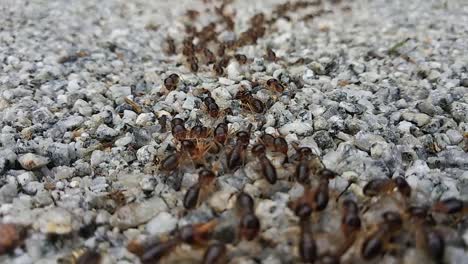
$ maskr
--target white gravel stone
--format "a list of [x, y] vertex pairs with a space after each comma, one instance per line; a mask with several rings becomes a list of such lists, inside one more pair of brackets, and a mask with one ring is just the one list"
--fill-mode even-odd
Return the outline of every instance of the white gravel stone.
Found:
[[168, 233], [176, 228], [178, 220], [173, 216], [170, 214], [166, 212], [161, 212], [147, 223], [146, 228], [147, 232], [152, 235], [160, 235], [166, 233]]
[[49, 163], [49, 159], [45, 157], [31, 153], [26, 153], [28, 154], [23, 155], [18, 158], [18, 160], [22, 167], [27, 170], [32, 170], [37, 169], [43, 167]]

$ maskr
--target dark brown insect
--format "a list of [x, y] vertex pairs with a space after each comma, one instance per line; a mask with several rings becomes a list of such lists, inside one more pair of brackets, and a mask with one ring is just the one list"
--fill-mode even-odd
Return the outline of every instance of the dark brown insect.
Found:
[[316, 260], [318, 256], [317, 249], [317, 245], [312, 233], [310, 230], [310, 228], [306, 227], [309, 223], [307, 220], [302, 220], [301, 223], [301, 227], [299, 245], [299, 254], [301, 258], [301, 260], [305, 263], [314, 263]]
[[275, 139], [275, 137], [269, 134], [263, 134], [260, 138], [261, 142], [265, 145], [266, 148], [273, 150], [275, 145], [274, 143]]
[[187, 58], [187, 62], [189, 65], [191, 71], [194, 72], [198, 72], [199, 68], [198, 64], [198, 60], [196, 56], [192, 55]]
[[87, 250], [80, 256], [79, 256], [76, 262], [76, 264], [100, 264], [102, 259], [102, 258], [101, 254], [93, 250]]
[[166, 47], [165, 51], [168, 55], [172, 55], [176, 54], [176, 47], [174, 39], [169, 36], [167, 36], [165, 41], [166, 43]]
[[198, 246], [205, 246], [209, 241], [211, 237], [213, 231], [218, 222], [214, 220], [204, 223], [197, 224], [184, 226], [180, 228], [178, 232], [178, 236], [180, 240], [188, 244]]
[[382, 231], [378, 231], [366, 239], [361, 249], [361, 255], [363, 259], [368, 260], [372, 259], [382, 254], [384, 249], [384, 243], [382, 239], [383, 237], [383, 233]]
[[425, 236], [424, 247], [427, 253], [433, 258], [439, 261], [443, 258], [445, 249], [445, 241], [441, 234], [436, 231], [432, 229], [429, 229], [424, 232]]
[[273, 62], [277, 60], [277, 58], [275, 53], [269, 46], [266, 50], [266, 52], [265, 59], [269, 61], [273, 61]]
[[257, 144], [252, 147], [251, 152], [255, 157], [259, 157], [265, 155], [266, 151], [266, 149], [265, 145], [261, 144]]
[[329, 169], [325, 168], [319, 171], [319, 177], [322, 179], [332, 180], [333, 179], [337, 176], [337, 173]]
[[207, 66], [209, 64], [215, 63], [216, 61], [215, 55], [214, 55], [212, 51], [211, 52], [208, 48], [204, 48], [203, 50], [203, 54], [205, 58]]
[[411, 188], [407, 181], [402, 177], [398, 176], [398, 177], [393, 178], [393, 182], [394, 182], [398, 190], [402, 195], [406, 197], [410, 197], [411, 195]]
[[173, 154], [171, 154], [164, 159], [161, 163], [160, 165], [160, 169], [164, 171], [174, 171], [178, 168], [181, 156], [181, 154], [177, 152]]
[[245, 154], [246, 147], [245, 145], [240, 143], [241, 142], [236, 142], [232, 151], [229, 152], [227, 156], [227, 166], [229, 170], [234, 170], [238, 168], [244, 164], [245, 163], [246, 153]]
[[190, 9], [186, 11], [186, 15], [190, 20], [195, 21], [199, 16], [200, 14], [201, 13], [195, 10]]
[[314, 206], [313, 202], [314, 192], [310, 189], [305, 189], [303, 195], [296, 200], [296, 201], [291, 202], [290, 207], [294, 212], [301, 220], [306, 219], [310, 216], [313, 211]]
[[192, 138], [199, 139], [203, 139], [208, 137], [210, 133], [208, 128], [202, 125], [196, 125], [192, 127], [190, 131], [190, 137]]
[[444, 200], [436, 202], [431, 209], [435, 212], [447, 214], [454, 214], [459, 213], [466, 210], [465, 205], [464, 207], [464, 202], [458, 199], [454, 198], [449, 198]]
[[287, 155], [288, 147], [288, 145], [286, 141], [283, 137], [276, 137], [274, 140], [274, 151], [277, 152]]
[[200, 184], [196, 183], [188, 189], [184, 196], [183, 202], [184, 208], [188, 209], [192, 209], [196, 207], [199, 199], [200, 189]]
[[[180, 241], [177, 239], [173, 238], [166, 241], [162, 242], [155, 243], [148, 246], [143, 249], [139, 256], [140, 260], [143, 264], [147, 264], [158, 263], [162, 258], [167, 256], [168, 255], [179, 245]], [[129, 248], [129, 251], [134, 252], [130, 250]]]
[[217, 50], [217, 56], [219, 57], [223, 57], [225, 55], [226, 45], [224, 43], [220, 43]]
[[171, 91], [176, 89], [180, 80], [180, 78], [177, 74], [173, 73], [174, 74], [170, 74], [165, 80], [164, 78], [164, 85], [167, 90]]
[[276, 169], [268, 158], [264, 155], [260, 155], [258, 158], [261, 166], [261, 169], [263, 177], [271, 184], [275, 184], [277, 180], [277, 173]]
[[266, 84], [267, 84], [268, 89], [274, 92], [276, 92], [280, 93], [284, 92], [285, 88], [277, 79], [272, 78], [272, 79], [267, 80]]
[[225, 123], [219, 123], [216, 127], [213, 133], [215, 141], [221, 144], [225, 144], [228, 136], [228, 125]]
[[316, 211], [321, 211], [325, 209], [327, 207], [329, 199], [329, 191], [328, 184], [329, 184], [328, 180], [322, 179], [321, 178], [319, 185], [315, 191], [314, 196], [314, 204], [313, 209]]
[[363, 191], [364, 195], [372, 197], [391, 192], [395, 187], [394, 182], [391, 180], [387, 178], [378, 178], [380, 179], [375, 179], [370, 181], [364, 186]]
[[202, 264], [220, 264], [225, 263], [226, 253], [227, 249], [225, 244], [218, 242], [217, 242], [210, 245], [205, 252], [203, 257]]
[[172, 134], [175, 139], [180, 140], [185, 139], [187, 136], [187, 131], [184, 125], [180, 124], [175, 124], [177, 125], [173, 125], [172, 130], [171, 129]]
[[298, 182], [302, 184], [309, 184], [310, 182], [310, 172], [309, 161], [307, 160], [301, 160], [296, 166], [294, 176], [297, 181]]
[[238, 64], [246, 64], [248, 59], [245, 55], [241, 54], [236, 54], [234, 55], [235, 59], [240, 63]]
[[341, 229], [343, 233], [346, 237], [350, 236], [359, 230], [360, 230], [361, 226], [361, 221], [359, 215], [359, 210], [358, 206], [355, 201], [349, 200], [345, 200], [342, 204], [342, 210]]
[[263, 113], [265, 109], [265, 106], [262, 101], [253, 97], [250, 92], [244, 90], [240, 90], [236, 95], [235, 98], [241, 101], [244, 108], [256, 113]]
[[240, 233], [240, 237], [247, 240], [248, 241], [250, 241], [256, 238], [260, 230], [260, 222], [258, 218], [255, 214], [251, 213], [246, 213], [241, 216], [241, 218], [239, 226]]
[[220, 111], [219, 107], [213, 98], [208, 96], [204, 99], [204, 103], [208, 110], [209, 115], [214, 118], [218, 117], [219, 115], [219, 111]]
[[213, 64], [213, 70], [216, 74], [218, 76], [222, 76], [224, 74], [224, 70], [223, 66], [221, 62], [218, 62]]
[[254, 212], [254, 199], [248, 194], [244, 192], [240, 192], [237, 196], [236, 203], [236, 205], [238, 212], [240, 215]]

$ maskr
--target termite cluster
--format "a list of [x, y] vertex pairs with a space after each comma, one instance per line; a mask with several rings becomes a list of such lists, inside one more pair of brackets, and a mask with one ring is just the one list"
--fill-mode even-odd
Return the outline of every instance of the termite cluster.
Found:
[[[294, 216], [295, 224], [292, 228], [295, 237], [284, 257], [286, 263], [377, 263], [387, 256], [393, 256], [398, 263], [403, 262], [406, 251], [414, 249], [435, 262], [442, 262], [446, 246], [454, 241], [447, 233], [464, 220], [468, 214], [468, 203], [454, 198], [444, 199], [431, 204], [419, 204], [413, 199], [414, 191], [403, 177], [373, 179], [362, 186], [360, 194], [344, 189], [335, 189], [333, 181], [341, 175], [325, 167], [312, 149], [297, 142], [287, 142], [285, 135], [261, 133], [254, 136], [253, 125], [234, 130], [225, 117], [232, 114], [231, 108], [222, 108], [209, 90], [202, 88], [202, 92], [195, 95], [200, 99], [202, 111], [212, 121], [209, 125], [198, 122], [189, 126], [189, 119], [176, 115], [163, 115], [158, 118], [162, 133], [168, 133], [173, 137], [172, 148], [162, 157], [157, 156], [154, 162], [158, 175], [169, 178], [180, 172], [191, 171], [198, 175], [197, 181], [184, 190], [175, 189], [183, 193], [180, 203], [185, 213], [196, 210], [206, 203], [209, 197], [218, 191], [218, 177], [244, 170], [247, 164], [254, 164], [256, 171], [267, 186], [273, 188], [281, 184], [289, 189], [299, 185], [303, 190], [300, 196], [289, 199], [287, 208]], [[234, 256], [239, 256], [238, 245], [243, 242], [251, 243], [265, 247], [271, 246], [262, 233], [262, 220], [256, 212], [256, 204], [260, 197], [240, 188], [235, 195], [235, 204], [231, 209], [236, 218], [234, 222], [236, 232], [234, 242], [220, 241], [213, 236], [215, 229], [222, 224], [216, 216], [209, 221], [177, 227], [169, 233], [142, 241], [134, 239], [126, 245], [129, 252], [133, 253], [142, 263], [230, 263]], [[218, 36], [224, 31], [236, 32], [235, 12], [227, 11], [228, 1], [223, 1], [220, 6], [213, 9], [217, 20], [199, 28], [193, 25], [203, 14], [195, 10], [188, 10], [184, 15], [191, 23], [185, 24], [185, 36], [180, 43], [170, 36], [165, 39], [164, 48], [168, 55], [181, 55], [187, 68], [194, 73], [212, 72], [218, 77], [224, 76], [226, 67], [233, 59], [241, 65], [248, 65], [253, 60], [238, 51], [244, 46], [255, 45], [272, 30], [272, 25], [280, 18], [290, 20], [289, 14], [308, 7], [320, 5], [320, 1], [303, 1], [289, 2], [276, 6], [270, 14], [260, 12], [248, 19], [248, 28], [238, 34], [234, 40], [228, 42], [219, 40]], [[253, 88], [261, 86], [273, 95], [281, 94], [288, 90], [288, 85], [277, 78], [268, 78], [264, 80], [250, 80], [251, 87], [241, 86], [232, 98], [240, 103], [243, 110], [241, 114], [249, 117], [266, 113], [271, 103], [258, 99]], [[21, 246], [25, 235], [20, 227], [10, 224], [0, 224], [0, 254], [8, 253]], [[101, 263], [104, 253], [89, 249], [80, 249], [73, 252], [61, 263]], [[169, 92], [177, 90], [185, 85], [180, 73], [169, 73], [162, 81], [165, 89]], [[283, 59], [268, 45], [264, 50], [264, 60], [277, 64]], [[118, 207], [125, 205], [125, 198], [121, 190], [108, 194]], [[129, 98], [126, 102], [138, 113], [143, 110]], [[306, 59], [298, 59], [297, 64], [305, 64]], [[63, 59], [64, 63], [76, 58], [72, 57]], [[468, 134], [464, 141], [468, 150]], [[307, 20], [321, 14], [313, 13]], [[350, 181], [348, 187], [358, 184]]]

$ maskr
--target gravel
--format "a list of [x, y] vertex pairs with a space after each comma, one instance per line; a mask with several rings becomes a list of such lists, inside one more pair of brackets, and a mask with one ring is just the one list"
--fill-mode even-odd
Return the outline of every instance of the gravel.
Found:
[[[352, 180], [351, 192], [359, 195], [369, 179], [404, 176], [414, 191], [413, 202], [429, 202], [453, 197], [468, 201], [468, 43], [465, 37], [468, 31], [468, 4], [463, 0], [439, 1], [389, 1], [381, 0], [323, 1], [322, 5], [309, 7], [277, 19], [256, 44], [243, 46], [236, 51], [248, 57], [246, 65], [233, 58], [225, 67], [223, 76], [217, 76], [200, 55], [198, 74], [191, 73], [181, 50], [187, 22], [186, 10], [192, 8], [201, 12], [194, 24], [199, 28], [213, 21], [214, 14], [205, 14], [203, 1], [123, 1], [81, 1], [7, 0], [0, 3], [0, 108], [0, 223], [14, 223], [29, 229], [20, 247], [0, 256], [1, 263], [53, 263], [82, 247], [105, 252], [104, 263], [138, 263], [137, 258], [125, 249], [129, 241], [167, 234], [181, 226], [206, 221], [215, 216], [230, 223], [237, 217], [230, 214], [234, 206], [233, 196], [242, 189], [256, 198], [256, 213], [262, 223], [262, 237], [271, 245], [255, 258], [256, 263], [284, 263], [298, 261], [288, 254], [296, 250], [284, 238], [297, 231], [297, 218], [288, 205], [303, 193], [303, 187], [289, 181], [294, 169], [283, 164], [284, 157], [277, 153], [267, 155], [278, 170], [278, 182], [272, 187], [263, 179], [256, 159], [249, 159], [242, 170], [229, 171], [212, 159], [205, 162], [213, 168], [218, 168], [217, 189], [197, 209], [187, 212], [182, 205], [184, 192], [199, 181], [197, 171], [186, 164], [171, 172], [162, 171], [161, 161], [178, 147], [169, 127], [173, 117], [183, 118], [188, 128], [200, 123], [213, 130], [221, 120], [228, 120], [230, 136], [252, 124], [251, 145], [264, 133], [285, 137], [289, 144], [288, 156], [294, 155], [293, 142], [310, 147], [324, 165], [341, 175], [329, 185], [339, 193]], [[236, 0], [226, 8], [236, 12], [236, 31], [218, 34], [219, 39], [230, 40], [249, 27], [248, 19], [260, 10], [269, 16], [280, 0], [256, 1]], [[467, 259], [468, 232], [466, 225], [459, 228], [459, 242], [448, 245], [444, 259], [445, 263], [461, 263]], [[238, 91], [246, 88], [265, 104], [267, 111], [257, 114], [235, 97]], [[231, 108], [232, 114], [222, 112], [218, 118], [209, 117], [199, 88], [208, 90], [221, 109]], [[242, 245], [251, 251], [246, 257], [235, 256], [231, 263], [252, 263], [258, 245]], [[263, 88], [269, 78], [276, 78], [287, 86], [282, 93]], [[168, 91], [162, 83], [173, 72], [181, 77], [176, 89]], [[177, 55], [167, 55], [165, 39], [170, 35], [177, 44]], [[270, 61], [264, 54], [268, 46], [276, 53], [277, 61]], [[414, 261], [424, 259], [412, 250], [405, 258]], [[316, 13], [312, 19], [300, 19], [310, 12]]]

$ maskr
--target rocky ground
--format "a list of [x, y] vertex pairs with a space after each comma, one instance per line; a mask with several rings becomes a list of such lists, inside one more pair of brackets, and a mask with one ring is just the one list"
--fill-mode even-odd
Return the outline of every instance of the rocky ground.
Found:
[[[170, 232], [184, 226], [216, 220], [214, 239], [226, 243], [230, 263], [295, 263], [300, 261], [296, 240], [299, 232], [305, 232], [291, 206], [309, 186], [292, 180], [297, 163], [295, 145], [310, 148], [319, 164], [339, 174], [329, 184], [333, 199], [352, 182], [344, 197], [358, 201], [361, 207], [389, 206], [384, 198], [371, 201], [363, 198], [363, 187], [372, 179], [404, 177], [413, 190], [410, 197], [397, 196], [394, 211], [409, 203], [429, 206], [434, 202], [450, 198], [468, 199], [468, 2], [462, 0], [374, 1], [309, 1], [312, 5], [279, 7], [283, 0], [259, 1], [234, 0], [223, 9], [224, 18], [213, 9], [222, 5], [220, 1], [154, 1], [134, 0], [90, 1], [5, 0], [0, 2], [0, 217], [0, 263], [69, 263], [81, 249], [99, 253], [103, 263], [139, 263], [138, 251], [127, 247], [135, 241], [163, 240], [175, 235]], [[458, 216], [457, 224], [439, 232], [445, 239], [445, 251], [438, 260], [413, 243], [405, 244], [403, 252], [382, 254], [369, 263], [413, 263], [417, 261], [441, 261], [445, 263], [467, 263], [468, 231], [466, 221]], [[219, 145], [213, 144], [214, 138], [199, 140], [197, 160], [185, 152], [171, 130], [174, 118], [181, 118], [187, 130], [200, 123], [213, 131], [221, 121], [228, 125], [228, 140]], [[245, 215], [234, 212], [236, 196], [242, 190], [255, 199], [254, 212], [261, 224], [259, 237], [252, 241], [238, 240], [236, 222]], [[327, 209], [320, 217], [314, 214], [312, 220], [327, 239], [317, 238], [319, 253], [332, 246], [320, 240], [341, 242], [344, 238], [330, 238], [330, 233], [339, 233], [340, 205], [331, 198]], [[251, 148], [264, 133], [285, 139], [289, 146], [286, 154], [268, 150], [268, 156], [252, 156]], [[161, 263], [192, 263], [201, 260], [204, 249], [194, 249], [187, 243], [179, 243]], [[248, 153], [240, 168], [230, 166], [229, 159], [238, 147], [236, 132], [247, 130], [251, 124], [249, 148], [240, 150]], [[215, 187], [206, 189], [198, 178], [200, 163], [217, 174]], [[185, 209], [184, 196], [196, 184], [202, 193], [194, 210]], [[262, 157], [267, 157], [277, 174], [273, 184], [262, 176]], [[204, 46], [214, 57], [197, 46], [204, 33], [214, 33]], [[363, 212], [364, 229], [381, 221]], [[165, 158], [177, 152], [176, 168], [167, 168]], [[192, 29], [186, 25], [193, 25], [198, 32], [191, 47], [186, 40]], [[173, 72], [180, 77], [173, 87], [163, 83]], [[354, 246], [342, 258], [343, 262], [356, 260]], [[215, 100], [220, 112], [212, 115], [207, 96]], [[265, 17], [251, 24], [249, 20], [262, 11]], [[240, 91], [249, 91], [252, 97], [239, 98]], [[279, 88], [267, 83], [272, 77], [279, 82]], [[227, 43], [225, 54], [219, 53], [220, 43]], [[262, 102], [261, 110], [252, 104], [254, 99]], [[174, 40], [175, 49], [173, 53], [168, 37]], [[223, 57], [233, 57], [223, 65]], [[215, 21], [214, 28], [204, 27]]]

